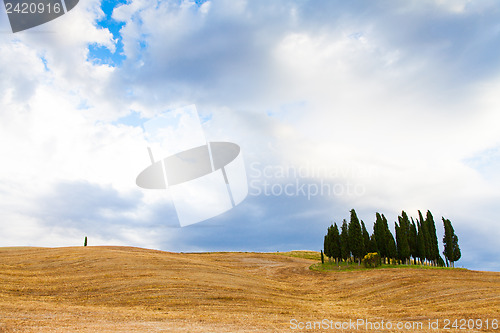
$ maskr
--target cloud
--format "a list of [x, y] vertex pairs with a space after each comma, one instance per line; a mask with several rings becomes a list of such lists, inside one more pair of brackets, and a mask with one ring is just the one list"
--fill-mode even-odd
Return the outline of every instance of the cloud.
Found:
[[39, 202], [41, 206], [38, 211], [41, 213], [40, 219], [45, 221], [50, 224], [56, 223], [62, 226], [66, 225], [72, 227], [89, 227], [94, 230], [102, 225], [106, 226], [107, 223], [103, 223], [102, 219], [119, 222], [123, 220], [137, 209], [137, 205], [140, 200], [140, 194], [137, 192], [127, 197], [121, 197], [119, 193], [111, 187], [102, 187], [85, 182], [80, 181], [69, 183], [60, 183], [54, 186], [51, 194], [43, 196], [43, 201]]
[[[357, 74], [356, 80], [383, 73], [386, 78], [399, 79], [411, 87], [424, 88], [428, 94], [435, 85], [447, 85], [452, 76], [460, 75], [461, 83], [466, 83], [472, 72], [497, 62], [498, 57], [480, 58], [492, 53], [484, 52], [498, 37], [494, 27], [495, 15], [482, 16], [489, 9], [467, 8], [458, 14], [441, 4], [430, 2], [420, 4], [408, 3], [386, 6], [364, 3], [362, 7], [335, 2], [312, 3], [308, 2], [293, 3], [278, 1], [269, 6], [259, 2], [234, 2], [216, 1], [200, 7], [193, 2], [185, 1], [178, 3], [165, 1], [157, 4], [135, 1], [117, 8], [113, 14], [114, 18], [126, 23], [122, 31], [128, 62], [122, 72], [132, 81], [140, 82], [136, 91], [151, 101], [163, 98], [218, 100], [223, 99], [229, 103], [247, 105], [257, 97], [265, 105], [288, 98], [307, 87], [316, 87], [308, 83], [319, 77], [330, 77], [330, 82], [343, 83], [345, 78]], [[310, 72], [301, 81], [299, 76], [303, 71]], [[492, 71], [480, 70], [478, 74], [487, 75]], [[286, 89], [288, 85], [296, 86], [293, 90]]]

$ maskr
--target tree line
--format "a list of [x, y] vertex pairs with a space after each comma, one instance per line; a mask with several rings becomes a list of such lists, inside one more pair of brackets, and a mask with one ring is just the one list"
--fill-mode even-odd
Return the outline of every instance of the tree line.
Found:
[[327, 233], [324, 238], [324, 253], [330, 260], [334, 260], [338, 265], [340, 261], [357, 261], [358, 265], [367, 253], [378, 253], [384, 262], [402, 264], [423, 264], [428, 265], [454, 267], [454, 262], [460, 259], [461, 253], [458, 243], [458, 237], [455, 233], [451, 221], [442, 217], [444, 228], [444, 235], [443, 239], [445, 263], [439, 252], [439, 248], [434, 219], [430, 211], [427, 211], [425, 219], [420, 211], [418, 211], [418, 219], [409, 218], [404, 210], [398, 218], [398, 222], [395, 222], [395, 238], [390, 230], [385, 216], [377, 212], [372, 234], [369, 234], [363, 221], [359, 220], [354, 209], [350, 210], [350, 223], [344, 219], [339, 229], [336, 223], [328, 227]]

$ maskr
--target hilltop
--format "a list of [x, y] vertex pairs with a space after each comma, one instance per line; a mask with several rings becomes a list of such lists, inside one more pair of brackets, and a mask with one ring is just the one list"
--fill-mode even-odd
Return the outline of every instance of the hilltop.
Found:
[[68, 248], [0, 248], [0, 332], [153, 332], [168, 331], [191, 332], [268, 332], [291, 331], [290, 321], [296, 319], [298, 323], [325, 319], [342, 322], [361, 318], [373, 321], [420, 321], [425, 324], [420, 332], [426, 332], [428, 320], [458, 319], [463, 318], [500, 319], [500, 273], [463, 270], [386, 269], [334, 272], [319, 272], [310, 270], [309, 266], [317, 261], [280, 254], [260, 253], [174, 253], [128, 247], [72, 247]]

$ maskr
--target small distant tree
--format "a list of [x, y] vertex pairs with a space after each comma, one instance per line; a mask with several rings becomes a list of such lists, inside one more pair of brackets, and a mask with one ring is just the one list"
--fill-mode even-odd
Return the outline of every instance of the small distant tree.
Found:
[[84, 243], [85, 248], [87, 245], [87, 236], [85, 236]]
[[324, 259], [323, 250], [321, 250], [321, 261], [323, 265], [324, 263]]

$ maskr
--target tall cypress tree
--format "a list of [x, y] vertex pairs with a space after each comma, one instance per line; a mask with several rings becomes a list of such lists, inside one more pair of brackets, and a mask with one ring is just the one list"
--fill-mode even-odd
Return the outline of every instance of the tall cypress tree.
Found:
[[400, 248], [401, 240], [401, 234], [399, 229], [400, 229], [398, 224], [396, 222], [395, 224], [395, 238], [396, 242], [397, 254], [398, 263], [400, 262], [401, 258], [400, 252], [401, 252]]
[[389, 228], [388, 223], [388, 222], [386, 218], [383, 213], [381, 216], [381, 220], [383, 233], [383, 237], [385, 241], [386, 257], [390, 259], [396, 259], [397, 257], [397, 249], [395, 240], [393, 235]]
[[339, 231], [337, 224], [335, 223], [333, 227], [332, 234], [331, 253], [337, 264], [338, 265], [341, 258], [342, 258], [341, 249], [341, 243]]
[[332, 239], [333, 225], [332, 225], [327, 229], [327, 233], [324, 237], [324, 245], [323, 252], [328, 258], [330, 262], [332, 255]]
[[418, 257], [420, 261], [420, 264], [424, 264], [425, 258], [425, 239], [423, 233], [422, 227], [420, 222], [417, 220], [416, 224], [417, 230], [417, 241], [418, 253]]
[[364, 244], [361, 226], [358, 218], [354, 209], [350, 210], [351, 216], [348, 230], [349, 240], [349, 245], [352, 254], [355, 259], [358, 259], [358, 266], [361, 260], [364, 255]]
[[348, 225], [346, 220], [344, 218], [341, 228], [340, 240], [341, 254], [341, 258], [345, 260], [346, 260], [350, 257], [351, 251], [349, 246]]
[[[454, 231], [453, 227], [450, 220], [443, 218], [444, 230], [444, 235], [443, 239], [444, 249], [443, 253], [446, 259], [447, 266], [454, 267], [454, 262], [460, 259], [461, 255], [460, 249], [458, 245], [458, 238]], [[449, 261], [449, 266], [448, 264]]]
[[409, 220], [407, 214], [402, 210], [402, 215], [398, 217], [399, 225], [395, 223], [398, 257], [403, 263], [407, 264], [410, 256], [410, 250], [408, 237], [409, 233]]
[[444, 227], [444, 232], [443, 241], [444, 249], [443, 253], [445, 257], [446, 262], [446, 266], [449, 267], [449, 263], [450, 259], [448, 259], [453, 257], [453, 249], [452, 245], [453, 239], [453, 235], [451, 231], [449, 220], [445, 220], [443, 216], [442, 218]]
[[387, 227], [387, 234], [385, 235], [386, 241], [387, 253], [387, 257], [392, 259], [396, 259], [397, 257], [397, 249], [395, 240], [390, 230]]
[[430, 211], [428, 210], [427, 212], [425, 221], [427, 226], [428, 238], [428, 245], [429, 255], [428, 259], [432, 261], [437, 266], [437, 262], [440, 257], [437, 237], [435, 223], [432, 215]]
[[364, 250], [363, 257], [369, 252], [370, 246], [370, 236], [367, 230], [363, 221], [361, 220], [362, 235], [363, 237]]
[[384, 263], [387, 256], [386, 244], [387, 242], [385, 238], [386, 231], [385, 231], [382, 218], [380, 214], [377, 211], [376, 216], [376, 220], [373, 226], [373, 237], [375, 241], [376, 245], [377, 251], [384, 260]]
[[413, 259], [416, 263], [418, 256], [419, 258], [418, 238], [417, 230], [415, 222], [412, 217], [409, 232], [409, 239], [410, 253], [413, 258]]
[[374, 235], [372, 234], [369, 238], [369, 244], [367, 250], [367, 252], [371, 253], [378, 252], [380, 257], [380, 252], [378, 250], [376, 240]]
[[425, 221], [419, 209], [418, 213], [419, 215], [419, 219], [417, 222], [418, 232], [418, 236], [417, 234], [418, 240], [419, 252], [421, 264], [425, 264], [425, 261], [428, 257], [428, 242], [427, 229]]
[[[455, 262], [459, 260], [461, 257], [461, 251], [458, 242], [458, 236], [455, 234], [454, 233], [453, 240], [453, 254], [452, 267], [455, 267]], [[450, 223], [451, 225], [451, 222]]]

